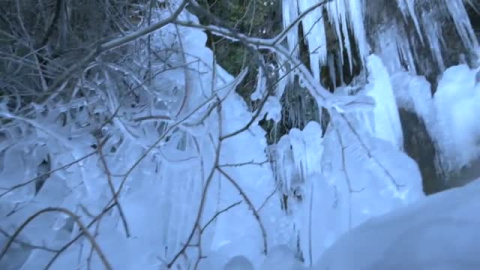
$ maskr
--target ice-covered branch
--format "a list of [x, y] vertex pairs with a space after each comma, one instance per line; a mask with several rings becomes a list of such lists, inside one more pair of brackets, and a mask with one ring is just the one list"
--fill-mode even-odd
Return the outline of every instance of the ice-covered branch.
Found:
[[328, 110], [335, 110], [341, 113], [349, 112], [371, 108], [374, 106], [374, 102], [369, 96], [353, 97], [335, 96], [328, 91], [318, 82], [316, 80], [308, 69], [301, 61], [295, 58], [281, 45], [277, 43], [277, 38], [269, 39], [264, 39], [255, 37], [251, 37], [217, 25], [210, 25], [206, 26], [190, 21], [184, 21], [176, 20], [175, 23], [183, 26], [201, 29], [212, 32], [212, 33], [235, 42], [240, 42], [253, 50], [266, 49], [283, 57], [291, 67], [295, 67], [292, 71], [299, 76], [300, 83], [304, 85], [316, 99], [319, 106], [321, 106]]
[[180, 14], [183, 11], [189, 0], [182, 0], [176, 9], [166, 18], [160, 21], [150, 25], [137, 31], [131, 33], [123, 37], [117, 38], [103, 43], [99, 45], [97, 53], [101, 53], [118, 47], [145, 36], [161, 28], [174, 21]]

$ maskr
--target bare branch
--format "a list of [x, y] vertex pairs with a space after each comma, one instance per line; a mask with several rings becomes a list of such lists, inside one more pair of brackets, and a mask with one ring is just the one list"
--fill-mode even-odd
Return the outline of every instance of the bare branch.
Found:
[[217, 104], [218, 128], [219, 132], [218, 137], [218, 144], [216, 147], [215, 158], [214, 163], [210, 171], [203, 189], [201, 199], [197, 213], [197, 216], [192, 229], [186, 242], [180, 250], [176, 254], [173, 258], [167, 265], [168, 268], [171, 268], [181, 255], [185, 254], [187, 248], [189, 247], [197, 229], [201, 229], [200, 222], [202, 218], [204, 206], [207, 198], [207, 193], [211, 183], [215, 174], [216, 169], [220, 159], [220, 155], [222, 143], [221, 136], [223, 128], [222, 118], [221, 113], [221, 104], [219, 101]]
[[112, 199], [117, 207], [119, 212], [120, 217], [127, 237], [130, 237], [130, 232], [127, 220], [118, 199], [118, 195], [115, 191], [115, 187], [114, 187], [112, 179], [112, 175], [109, 168], [106, 160], [105, 159], [103, 152], [103, 145], [99, 140], [98, 143], [98, 147], [97, 147], [100, 158], [106, 174], [107, 176], [108, 185], [112, 194]]
[[200, 231], [202, 234], [204, 230], [219, 216], [223, 213], [224, 213], [233, 208], [236, 206], [240, 205], [242, 201], [237, 201], [239, 202], [234, 203], [227, 207], [216, 213], [215, 214], [201, 229]]
[[[45, 267], [45, 270], [48, 270], [53, 264], [57, 258], [80, 238], [85, 235], [84, 231], [80, 231], [77, 235], [68, 242], [61, 248], [58, 251], [50, 260]], [[116, 204], [111, 204], [111, 205], [103, 209], [101, 213], [94, 218], [93, 219], [86, 227], [87, 229], [94, 225], [98, 221], [103, 217], [103, 215], [110, 211], [115, 205]]]
[[263, 245], [264, 249], [263, 250], [264, 254], [267, 254], [268, 250], [267, 240], [267, 236], [265, 228], [258, 212], [249, 198], [243, 190], [233, 178], [225, 172], [222, 168], [218, 167], [217, 166], [217, 170], [237, 189], [244, 200], [249, 206], [250, 210], [252, 211], [255, 218], [260, 227], [263, 239]]
[[17, 237], [25, 227], [39, 216], [46, 213], [55, 212], [61, 213], [67, 215], [73, 219], [83, 233], [87, 238], [92, 246], [95, 250], [104, 266], [107, 270], [111, 270], [113, 269], [105, 256], [103, 252], [94, 238], [80, 220], [80, 218], [68, 209], [57, 207], [50, 207], [41, 210], [37, 212], [31, 216], [23, 223], [19, 226], [4, 246], [0, 252], [0, 261], [4, 257], [10, 247]]
[[165, 19], [150, 25], [150, 26], [146, 27], [127, 35], [104, 43], [99, 46], [99, 53], [107, 51], [118, 47], [128, 43], [151, 33], [163, 27], [168, 24], [173, 22], [180, 14], [184, 9], [188, 2], [188, 0], [183, 0], [177, 8], [169, 17]]
[[[29, 243], [19, 240], [15, 239], [14, 242], [18, 244], [29, 248], [42, 250], [53, 253], [58, 252], [58, 250], [43, 246], [40, 246]], [[0, 228], [0, 233], [6, 237], [7, 238], [11, 238], [13, 237], [4, 230]]]

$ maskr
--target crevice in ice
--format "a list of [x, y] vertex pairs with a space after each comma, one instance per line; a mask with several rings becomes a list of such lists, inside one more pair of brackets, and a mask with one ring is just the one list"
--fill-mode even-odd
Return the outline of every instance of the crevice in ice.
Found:
[[428, 131], [424, 120], [414, 112], [400, 107], [399, 112], [404, 138], [404, 143], [403, 143], [405, 152], [413, 159], [417, 162], [422, 176], [423, 186], [423, 191], [428, 195], [444, 190], [446, 188], [445, 181], [441, 180], [437, 173], [435, 160], [436, 154], [435, 144]]

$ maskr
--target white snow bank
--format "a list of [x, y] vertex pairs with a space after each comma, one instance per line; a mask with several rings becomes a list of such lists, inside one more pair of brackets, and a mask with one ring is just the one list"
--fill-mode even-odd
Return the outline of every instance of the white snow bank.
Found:
[[461, 188], [453, 189], [428, 197], [416, 203], [380, 217], [374, 218], [341, 237], [331, 248], [326, 251], [314, 269], [345, 270], [354, 269], [358, 270], [369, 269], [480, 269], [480, 229], [480, 197], [480, 178], [472, 183]]

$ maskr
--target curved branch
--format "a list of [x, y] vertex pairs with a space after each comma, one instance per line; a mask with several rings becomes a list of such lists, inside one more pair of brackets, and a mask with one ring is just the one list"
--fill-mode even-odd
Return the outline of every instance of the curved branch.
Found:
[[[48, 270], [59, 256], [72, 245], [79, 239], [84, 235], [84, 231], [80, 231], [77, 235], [59, 249], [56, 253], [49, 261], [45, 267], [44, 270]], [[116, 204], [111, 204], [111, 205], [103, 209], [101, 213], [94, 218], [93, 219], [86, 227], [87, 229], [94, 225], [94, 224], [102, 218], [104, 214], [105, 214], [112, 209], [115, 205]]]
[[266, 255], [268, 251], [267, 238], [266, 230], [265, 228], [258, 212], [251, 201], [243, 190], [233, 178], [229, 175], [221, 168], [217, 166], [217, 170], [237, 189], [244, 200], [252, 211], [254, 216], [258, 223], [262, 233], [264, 250], [263, 248], [264, 255], [265, 253]]

